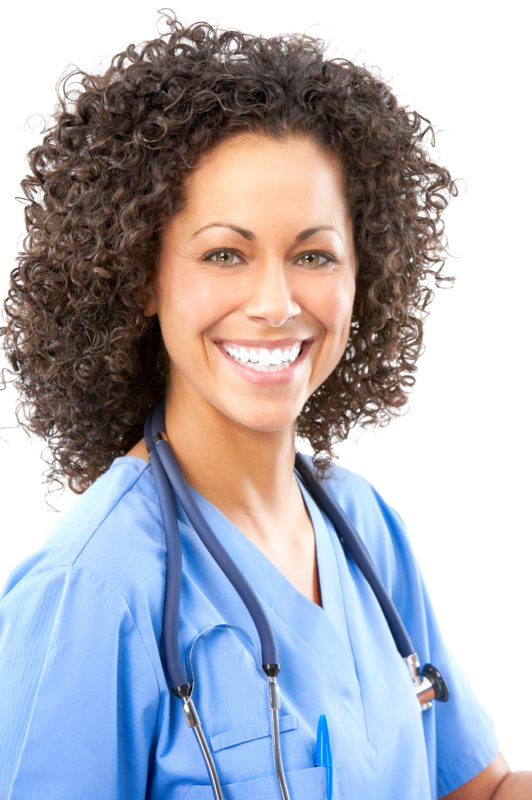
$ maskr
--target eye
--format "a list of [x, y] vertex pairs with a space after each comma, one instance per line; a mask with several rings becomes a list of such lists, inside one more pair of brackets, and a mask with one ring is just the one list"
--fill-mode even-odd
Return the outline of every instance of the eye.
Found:
[[[203, 261], [208, 262], [215, 258], [214, 263], [223, 266], [236, 266], [232, 259], [237, 254], [236, 250], [224, 248], [211, 251], [202, 258]], [[311, 263], [308, 261], [303, 265], [309, 268], [316, 268], [330, 265], [336, 263], [336, 259], [331, 254], [320, 251], [309, 251], [300, 255], [297, 259], [318, 258], [325, 259], [325, 263]], [[220, 255], [230, 256], [231, 260], [225, 259], [220, 261], [216, 257]]]
[[[231, 249], [219, 249], [217, 250], [211, 251], [205, 255], [202, 259], [202, 261], [209, 262], [215, 257], [222, 254], [231, 256], [232, 257], [238, 252]], [[211, 262], [221, 266], [233, 266], [235, 265], [232, 260], [216, 260]]]
[[315, 263], [306, 262], [305, 266], [312, 268], [327, 266], [336, 263], [336, 259], [328, 253], [323, 252], [319, 251], [311, 251], [304, 253], [298, 257], [305, 259], [310, 257], [319, 258], [324, 258], [326, 263]]

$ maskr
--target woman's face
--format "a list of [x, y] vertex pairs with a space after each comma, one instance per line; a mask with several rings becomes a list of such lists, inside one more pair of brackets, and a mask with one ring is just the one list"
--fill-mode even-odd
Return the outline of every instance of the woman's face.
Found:
[[218, 145], [205, 155], [187, 181], [187, 206], [169, 222], [164, 233], [155, 289], [144, 310], [147, 315], [157, 312], [170, 363], [170, 380], [166, 404], [186, 416], [206, 413], [228, 423], [263, 432], [292, 427], [306, 400], [334, 369], [343, 354], [348, 338], [355, 291], [356, 260], [351, 222], [343, 195], [341, 164], [332, 156], [321, 151], [311, 138], [301, 137], [279, 142], [265, 136], [241, 133]]

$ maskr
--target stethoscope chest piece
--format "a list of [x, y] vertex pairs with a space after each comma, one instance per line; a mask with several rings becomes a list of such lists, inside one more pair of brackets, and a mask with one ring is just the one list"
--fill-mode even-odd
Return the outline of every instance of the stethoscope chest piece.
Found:
[[415, 693], [420, 705], [420, 710], [423, 711], [431, 707], [433, 699], [442, 702], [446, 702], [449, 697], [448, 688], [440, 672], [432, 664], [426, 663], [421, 670], [418, 655], [414, 652], [405, 658], [406, 663], [414, 685]]

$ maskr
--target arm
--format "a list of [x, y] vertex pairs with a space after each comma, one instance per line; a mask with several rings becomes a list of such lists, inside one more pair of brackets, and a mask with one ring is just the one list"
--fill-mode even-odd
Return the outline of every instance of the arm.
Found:
[[532, 800], [532, 772], [511, 772], [503, 756], [500, 752], [489, 766], [470, 781], [444, 797], [440, 800]]
[[154, 672], [131, 612], [120, 594], [97, 576], [80, 567], [58, 567], [26, 576], [3, 597], [0, 606], [0, 797], [15, 800], [38, 797], [44, 800], [96, 797], [100, 800], [143, 800], [149, 767], [148, 760], [156, 725], [159, 695]]

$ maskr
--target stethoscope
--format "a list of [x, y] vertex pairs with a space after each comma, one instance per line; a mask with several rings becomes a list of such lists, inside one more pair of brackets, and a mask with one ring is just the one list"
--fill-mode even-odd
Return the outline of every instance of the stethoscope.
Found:
[[[179, 656], [178, 639], [178, 623], [182, 576], [182, 555], [175, 495], [200, 539], [240, 596], [254, 622], [260, 640], [263, 670], [268, 679], [268, 693], [274, 764], [283, 800], [290, 800], [281, 754], [279, 723], [280, 694], [276, 679], [280, 670], [277, 643], [261, 602], [237, 565], [223, 547], [201, 513], [185, 480], [165, 433], [165, 403], [163, 399], [147, 416], [144, 427], [144, 435], [160, 503], [167, 548], [166, 565], [166, 580], [163, 617], [163, 637], [170, 690], [181, 700], [188, 725], [194, 730], [208, 770], [214, 795], [219, 800], [223, 800], [222, 790], [212, 754], [208, 746], [197, 711], [192, 700], [192, 687]], [[296, 472], [311, 496], [332, 524], [344, 548], [351, 556], [373, 591], [385, 617], [398, 651], [406, 663], [421, 710], [429, 708], [434, 700], [446, 701], [449, 694], [444, 679], [435, 667], [428, 663], [421, 670], [419, 659], [404, 625], [378, 574], [370, 555], [353, 525], [324, 484], [317, 480], [301, 454], [297, 453], [295, 461]]]

